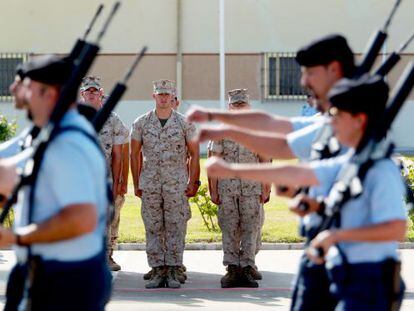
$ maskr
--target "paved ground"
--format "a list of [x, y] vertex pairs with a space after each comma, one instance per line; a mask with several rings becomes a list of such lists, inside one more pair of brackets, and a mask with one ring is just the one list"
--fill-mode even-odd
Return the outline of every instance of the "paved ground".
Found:
[[[142, 274], [148, 271], [145, 254], [141, 251], [119, 251], [115, 253], [115, 258], [122, 266], [123, 270], [114, 274], [114, 288], [113, 297], [107, 309], [111, 311], [126, 310], [221, 310], [231, 311], [252, 310], [258, 311], [263, 310], [288, 310], [290, 293], [290, 285], [295, 272], [301, 251], [291, 250], [283, 250], [279, 251], [261, 251], [257, 257], [257, 263], [264, 276], [264, 280], [260, 282], [260, 289], [221, 289], [219, 281], [225, 270], [221, 265], [222, 255], [221, 251], [185, 251], [185, 260], [188, 270], [189, 281], [179, 290], [166, 289], [146, 290], [142, 278]], [[403, 307], [403, 311], [414, 310], [414, 250], [402, 250], [403, 263], [403, 275], [407, 285], [407, 292]], [[3, 306], [5, 284], [8, 272], [14, 261], [12, 251], [0, 251], [0, 306]]]

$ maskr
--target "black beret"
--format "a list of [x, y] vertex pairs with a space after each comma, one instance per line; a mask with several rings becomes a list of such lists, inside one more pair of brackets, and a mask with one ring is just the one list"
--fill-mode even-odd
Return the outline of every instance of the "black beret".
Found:
[[346, 39], [342, 36], [337, 34], [326, 36], [316, 40], [305, 46], [300, 49], [297, 53], [296, 57], [296, 61], [302, 66], [309, 67], [321, 65], [326, 65], [330, 63], [335, 60], [341, 62], [343, 65], [350, 66], [354, 69], [354, 56], [352, 51], [348, 44]]
[[368, 115], [368, 117], [381, 116], [385, 109], [388, 98], [389, 91], [389, 87], [382, 77], [378, 76], [370, 76], [366, 75], [357, 80], [349, 79], [344, 78], [338, 81], [329, 92], [328, 95], [329, 100], [332, 106], [339, 110], [346, 111], [352, 113], [364, 113]]
[[68, 79], [71, 73], [72, 63], [66, 58], [59, 57], [55, 55], [45, 55], [41, 56], [35, 57], [26, 62], [22, 64], [21, 69], [23, 75], [35, 81], [40, 82], [45, 84], [56, 85], [63, 85]]

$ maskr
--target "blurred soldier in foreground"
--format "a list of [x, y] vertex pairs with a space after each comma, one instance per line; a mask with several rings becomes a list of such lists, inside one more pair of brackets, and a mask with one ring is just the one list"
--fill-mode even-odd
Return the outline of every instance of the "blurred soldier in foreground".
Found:
[[[173, 82], [168, 80], [159, 80], [154, 82], [154, 91], [153, 95], [156, 105], [155, 109], [140, 117], [134, 122], [131, 131], [131, 167], [134, 183], [135, 195], [142, 199], [141, 211], [146, 231], [146, 249], [149, 266], [154, 269], [146, 288], [157, 288], [166, 285], [172, 288], [180, 288], [178, 277], [182, 264], [185, 238], [183, 229], [190, 216], [188, 198], [195, 195], [199, 186], [199, 151], [198, 144], [192, 142], [195, 131], [195, 127], [187, 122], [183, 116], [172, 109], [171, 100], [174, 95], [175, 86]], [[191, 158], [188, 171], [187, 160], [187, 153]], [[140, 153], [142, 149], [143, 163], [140, 163]]]
[[[101, 146], [104, 152], [111, 180], [113, 184], [113, 194], [115, 210], [113, 219], [108, 226], [108, 262], [112, 271], [117, 271], [121, 269], [120, 265], [115, 262], [112, 256], [117, 242], [119, 230], [120, 214], [121, 209], [125, 201], [125, 195], [127, 190], [128, 174], [128, 170], [125, 172], [129, 165], [129, 131], [120, 118], [118, 114], [113, 111], [98, 135]], [[92, 107], [97, 111], [102, 108], [104, 94], [100, 78], [96, 76], [86, 76], [83, 80], [80, 90], [84, 103]]]
[[[108, 204], [106, 189], [106, 169], [104, 157], [95, 136], [93, 127], [78, 114], [74, 103], [61, 120], [59, 132], [49, 145], [35, 185], [24, 186], [20, 191], [15, 209], [14, 231], [0, 227], [0, 246], [15, 245], [17, 263], [11, 272], [7, 288], [5, 310], [15, 310], [29, 304], [32, 310], [103, 310], [110, 296], [110, 275], [105, 258], [105, 226]], [[46, 125], [55, 106], [62, 86], [70, 75], [71, 64], [56, 56], [44, 56], [33, 59], [25, 64], [25, 78], [22, 86], [26, 89], [26, 100], [34, 124], [40, 128]]]
[[[178, 267], [177, 279], [179, 280], [181, 284], [184, 284], [187, 278], [186, 269], [185, 265], [183, 264], [179, 269]], [[177, 90], [175, 87], [173, 91], [173, 96], [171, 100], [171, 106], [173, 110], [178, 111], [179, 106], [180, 102], [177, 96]], [[151, 270], [143, 275], [143, 280], [147, 280], [151, 279], [153, 272], [154, 274], [154, 269], [151, 268]], [[182, 237], [183, 236], [184, 238], [184, 244], [185, 242], [185, 238], [187, 231], [187, 221], [182, 229], [183, 231]], [[187, 161], [188, 169], [190, 169], [189, 166], [191, 162], [191, 157], [187, 152]], [[191, 218], [191, 208], [189, 204], [188, 202], [189, 218]], [[141, 150], [140, 157], [140, 163], [144, 162], [143, 161], [142, 151]]]
[[[313, 261], [319, 265], [324, 264], [329, 273], [331, 291], [339, 301], [336, 307], [330, 306], [328, 301], [320, 302], [321, 308], [316, 310], [398, 310], [403, 297], [404, 288], [399, 269], [398, 242], [405, 238], [407, 217], [403, 200], [405, 190], [400, 172], [392, 160], [388, 156], [376, 158], [373, 153], [367, 162], [358, 167], [364, 171], [364, 178], [359, 172], [355, 175], [360, 178], [362, 193], [353, 194], [355, 187], [351, 189], [343, 189], [342, 174], [349, 174], [358, 159], [358, 149], [368, 133], [380, 128], [379, 120], [384, 111], [388, 96], [388, 87], [380, 77], [356, 80], [343, 79], [329, 93], [331, 119], [335, 134], [340, 143], [350, 148], [346, 154], [330, 159], [299, 165], [270, 166], [248, 165], [230, 165], [219, 159], [211, 159], [207, 165], [208, 174], [221, 178], [245, 178], [262, 182], [272, 182], [276, 184], [315, 186], [327, 197], [324, 204], [319, 204], [313, 200], [308, 202], [310, 206], [306, 213], [316, 212], [327, 217], [333, 217], [333, 222], [312, 240], [306, 254]], [[341, 205], [332, 205], [342, 194]], [[319, 288], [317, 283], [313, 283], [315, 290]]]
[[[263, 205], [270, 195], [270, 186], [256, 182], [237, 179], [223, 179], [209, 178], [209, 188], [212, 201], [219, 206], [218, 215], [219, 224], [222, 231], [222, 239], [224, 256], [223, 263], [227, 268], [227, 273], [221, 280], [222, 288], [235, 287], [258, 287], [257, 281], [263, 277], [255, 268], [255, 259], [258, 237], [261, 232], [262, 220], [264, 216]], [[265, 160], [242, 146], [228, 139], [223, 139], [219, 141], [210, 141], [208, 148], [211, 155], [222, 157], [227, 163], [253, 163], [264, 162]], [[250, 108], [249, 97], [246, 89], [237, 89], [229, 92], [229, 110], [244, 110]]]
[[[198, 108], [188, 112], [188, 120], [202, 122], [214, 120], [233, 125], [215, 128], [211, 127], [202, 128], [199, 135], [201, 140], [218, 140], [225, 137], [242, 144], [247, 148], [261, 155], [278, 159], [296, 157], [305, 163], [313, 159], [328, 158], [339, 154], [344, 151], [333, 135], [327, 116], [327, 112], [330, 106], [327, 96], [331, 87], [343, 77], [352, 77], [355, 70], [353, 54], [345, 38], [339, 35], [330, 35], [313, 41], [299, 50], [296, 59], [301, 66], [301, 83], [313, 97], [314, 103], [324, 115], [289, 119], [260, 112], [247, 111], [233, 112], [222, 112]], [[307, 257], [303, 255], [293, 293], [291, 309], [296, 310], [332, 309], [336, 304], [336, 299], [329, 291], [329, 280], [324, 266], [312, 263]], [[301, 220], [301, 234], [307, 238], [307, 244], [313, 238], [322, 218], [316, 213], [311, 213]], [[289, 190], [283, 194], [294, 196], [298, 191], [297, 187], [285, 187]], [[317, 190], [311, 189], [308, 193], [313, 197], [320, 195]], [[292, 211], [298, 211], [297, 206], [292, 206]], [[301, 204], [299, 199], [296, 204]]]

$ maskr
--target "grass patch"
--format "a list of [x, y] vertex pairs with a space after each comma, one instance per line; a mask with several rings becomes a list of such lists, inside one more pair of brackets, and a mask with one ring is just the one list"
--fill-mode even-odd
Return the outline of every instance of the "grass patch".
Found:
[[[265, 222], [262, 234], [262, 242], [284, 242], [288, 243], [295, 242], [301, 242], [302, 238], [298, 234], [298, 221], [296, 216], [287, 210], [287, 199], [272, 195], [270, 202], [265, 205]], [[134, 196], [132, 180], [130, 176], [128, 192], [124, 206], [121, 212], [120, 231], [120, 235], [119, 242], [124, 243], [141, 242], [145, 242], [145, 233], [144, 226], [141, 215], [141, 200]], [[221, 242], [221, 232], [209, 232], [205, 227], [197, 207], [192, 204], [192, 217], [189, 221], [186, 239], [187, 243], [198, 242]], [[202, 183], [208, 183], [203, 166], [205, 159], [201, 159], [201, 179]], [[414, 235], [413, 226], [410, 222], [407, 240], [414, 241]]]

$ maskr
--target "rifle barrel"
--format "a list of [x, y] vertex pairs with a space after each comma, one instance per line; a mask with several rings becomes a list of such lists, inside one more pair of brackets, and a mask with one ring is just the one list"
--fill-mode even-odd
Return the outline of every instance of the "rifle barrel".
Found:
[[385, 23], [382, 29], [383, 29], [384, 32], [387, 32], [388, 28], [391, 23], [391, 21], [393, 17], [394, 16], [397, 9], [401, 3], [402, 0], [396, 0], [396, 1]]
[[113, 6], [111, 11], [106, 21], [105, 22], [103, 27], [98, 36], [96, 43], [99, 43], [108, 28], [109, 25], [120, 6], [120, 2], [118, 0]]
[[103, 4], [100, 4], [93, 18], [87, 28], [82, 39], [82, 40], [86, 40], [86, 39], [90, 32], [98, 17], [101, 13], [104, 6]]

